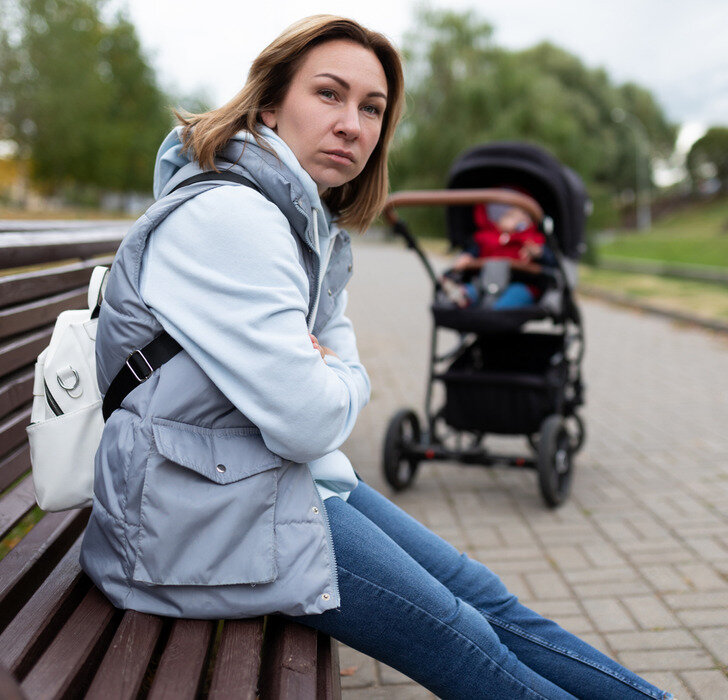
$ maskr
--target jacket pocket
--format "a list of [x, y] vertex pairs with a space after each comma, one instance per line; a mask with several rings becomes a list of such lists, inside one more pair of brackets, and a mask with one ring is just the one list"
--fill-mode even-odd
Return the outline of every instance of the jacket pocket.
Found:
[[137, 581], [165, 585], [198, 585], [205, 586], [271, 582], [277, 577], [275, 542], [274, 514], [281, 458], [268, 450], [256, 428], [206, 428], [160, 419], [153, 419], [154, 444], [150, 449], [143, 486], [133, 578]]

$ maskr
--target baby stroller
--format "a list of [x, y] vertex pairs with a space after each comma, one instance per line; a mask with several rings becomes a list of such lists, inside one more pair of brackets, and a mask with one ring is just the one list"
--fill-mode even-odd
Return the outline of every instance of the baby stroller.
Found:
[[[584, 342], [581, 316], [573, 295], [577, 262], [584, 249], [584, 224], [591, 205], [580, 177], [544, 150], [531, 144], [504, 142], [475, 147], [463, 154], [454, 164], [448, 177], [448, 190], [394, 193], [389, 199], [384, 212], [393, 229], [421, 259], [434, 285], [433, 322], [424, 424], [413, 409], [401, 409], [390, 420], [383, 445], [383, 469], [386, 480], [396, 491], [410, 487], [422, 461], [443, 460], [483, 466], [501, 465], [536, 470], [542, 498], [549, 507], [559, 506], [568, 496], [573, 474], [573, 457], [583, 444], [586, 429], [576, 409], [584, 403], [581, 370]], [[516, 206], [527, 212], [544, 236], [552, 264], [535, 271], [511, 269], [511, 280], [521, 280], [542, 290], [538, 299], [528, 306], [498, 310], [484, 303], [461, 308], [450, 300], [421, 247], [394, 210], [401, 206], [446, 205], [447, 234], [453, 248], [464, 248], [474, 232], [473, 204], [498, 203]], [[487, 435], [525, 435], [531, 447], [528, 454], [496, 454], [485, 446]], [[455, 330], [456, 346], [439, 355], [438, 333], [443, 329]], [[433, 384], [444, 385], [444, 403], [433, 408]]]

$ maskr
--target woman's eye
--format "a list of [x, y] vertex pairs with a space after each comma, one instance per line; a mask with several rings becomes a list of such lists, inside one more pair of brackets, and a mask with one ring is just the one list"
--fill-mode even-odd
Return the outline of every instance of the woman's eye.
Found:
[[319, 90], [319, 94], [323, 97], [327, 99], [333, 99], [336, 97], [336, 93], [332, 90], [328, 89], [321, 89], [323, 90]]
[[381, 112], [380, 108], [375, 105], [366, 105], [363, 109], [368, 113], [375, 116], [379, 115]]

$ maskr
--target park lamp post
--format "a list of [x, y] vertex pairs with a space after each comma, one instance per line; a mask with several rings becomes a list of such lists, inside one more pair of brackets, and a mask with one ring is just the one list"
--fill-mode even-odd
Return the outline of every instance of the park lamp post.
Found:
[[[647, 230], [651, 228], [651, 215], [650, 192], [651, 183], [650, 168], [650, 147], [646, 129], [641, 121], [634, 115], [617, 106], [611, 112], [612, 121], [618, 124], [624, 124], [633, 133], [635, 144], [635, 169], [636, 173], [635, 182], [636, 221], [638, 230]], [[644, 167], [641, 167], [642, 156], [644, 156]]]

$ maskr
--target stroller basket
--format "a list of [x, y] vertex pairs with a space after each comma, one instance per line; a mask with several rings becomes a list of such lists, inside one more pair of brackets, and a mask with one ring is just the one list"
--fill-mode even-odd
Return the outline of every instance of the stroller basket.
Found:
[[510, 434], [532, 434], [538, 432], [540, 424], [548, 415], [560, 411], [563, 400], [563, 388], [567, 378], [567, 365], [563, 352], [563, 337], [554, 334], [517, 334], [495, 335], [477, 339], [453, 362], [445, 373], [436, 377], [445, 383], [447, 400], [443, 409], [443, 418], [454, 429]]

